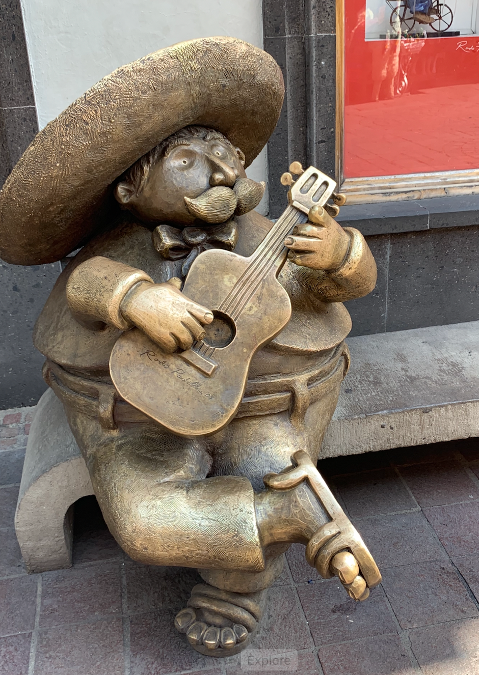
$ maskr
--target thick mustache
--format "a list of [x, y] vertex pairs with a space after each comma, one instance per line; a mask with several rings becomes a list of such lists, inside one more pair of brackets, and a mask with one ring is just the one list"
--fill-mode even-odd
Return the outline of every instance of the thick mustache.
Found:
[[209, 223], [222, 223], [229, 219], [233, 214], [241, 215], [250, 211], [258, 205], [265, 191], [265, 182], [258, 183], [249, 178], [238, 178], [232, 189], [225, 186], [216, 186], [207, 190], [196, 198], [183, 197], [189, 213], [202, 220]]

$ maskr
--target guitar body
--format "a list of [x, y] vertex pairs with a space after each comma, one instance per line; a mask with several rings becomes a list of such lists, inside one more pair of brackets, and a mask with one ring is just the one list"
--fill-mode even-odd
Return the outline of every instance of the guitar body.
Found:
[[214, 249], [201, 253], [193, 263], [185, 283], [183, 294], [213, 311], [215, 320], [206, 329], [207, 333], [203, 341], [197, 341], [190, 351], [166, 354], [140, 330], [134, 329], [121, 335], [113, 350], [110, 361], [110, 373], [115, 386], [123, 398], [175, 434], [188, 437], [212, 434], [226, 425], [235, 415], [242, 399], [251, 360], [257, 350], [276, 336], [289, 320], [291, 313], [290, 298], [276, 278], [279, 269], [268, 265], [258, 266], [253, 277], [251, 259], [226, 251]]
[[291, 306], [288, 294], [278, 281], [277, 276], [288, 256], [283, 240], [298, 224], [307, 222], [307, 215], [312, 207], [325, 205], [335, 189], [334, 181], [314, 167], [309, 167], [291, 187], [289, 194], [290, 204], [251, 256], [247, 258], [219, 249], [206, 250], [195, 259], [186, 280], [183, 291], [186, 296], [213, 311], [214, 321], [205, 327], [206, 335], [202, 341], [197, 341], [188, 351], [166, 354], [141, 331], [134, 329], [122, 334], [111, 353], [110, 372], [114, 385], [125, 400], [175, 434], [188, 437], [212, 434], [226, 425], [235, 415], [241, 402], [252, 357], [258, 349], [275, 337], [291, 318]]

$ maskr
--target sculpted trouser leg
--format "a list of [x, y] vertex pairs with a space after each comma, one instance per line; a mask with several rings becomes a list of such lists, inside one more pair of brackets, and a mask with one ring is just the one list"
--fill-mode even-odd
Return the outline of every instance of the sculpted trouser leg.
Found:
[[204, 442], [185, 439], [164, 433], [155, 425], [131, 425], [115, 431], [106, 430], [94, 419], [67, 407], [67, 413], [72, 429], [86, 460], [96, 495], [109, 529], [125, 551], [136, 560], [149, 564], [259, 571], [264, 567], [263, 553], [256, 523], [253, 489], [247, 477], [206, 477], [211, 468], [211, 458], [206, 451]]
[[189, 641], [199, 652], [221, 656], [237, 652], [245, 646], [262, 617], [267, 589], [280, 574], [283, 567], [283, 555], [292, 540], [307, 543], [313, 532], [330, 520], [314, 494], [304, 487], [293, 499], [280, 492], [265, 491], [263, 479], [269, 472], [280, 472], [291, 464], [293, 454], [300, 449], [305, 449], [316, 464], [324, 433], [335, 408], [343, 375], [341, 371], [324, 382], [321, 398], [303, 410], [294, 399], [292, 411], [268, 415], [235, 418], [227, 428], [207, 440], [208, 448], [213, 458], [212, 472], [219, 474], [248, 476], [256, 492], [256, 509], [265, 559], [265, 569], [259, 572], [239, 570], [204, 568], [198, 571], [207, 584], [194, 587], [187, 607], [176, 616], [176, 628], [186, 634]]
[[[207, 440], [207, 447], [213, 458], [212, 473], [219, 475], [238, 475], [247, 477], [256, 491], [257, 515], [261, 508], [265, 488], [262, 477], [271, 472], [280, 472], [291, 464], [292, 455], [300, 449], [305, 450], [315, 464], [318, 459], [324, 434], [336, 407], [344, 371], [337, 371], [324, 384], [321, 398], [311, 404], [303, 411], [292, 410], [270, 415], [235, 418], [229, 426]], [[234, 592], [254, 592], [267, 587], [281, 574], [283, 566], [283, 553], [288, 549], [289, 543], [264, 545], [265, 570], [248, 572], [227, 570], [198, 570], [204, 580], [215, 586]], [[314, 497], [306, 494], [299, 518], [307, 521], [309, 508], [318, 521], [319, 517], [318, 506]], [[282, 496], [278, 496], [276, 508], [278, 522], [282, 517]], [[287, 512], [286, 517], [291, 520], [292, 514]]]

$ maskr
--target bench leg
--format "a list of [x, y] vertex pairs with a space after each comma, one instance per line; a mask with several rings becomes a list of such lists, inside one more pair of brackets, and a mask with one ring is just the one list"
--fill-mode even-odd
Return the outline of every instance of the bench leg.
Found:
[[15, 518], [16, 534], [28, 573], [35, 573], [71, 567], [72, 560], [73, 503], [85, 496], [93, 494], [90, 478], [83, 457], [75, 457], [53, 467], [33, 482], [19, 500]]

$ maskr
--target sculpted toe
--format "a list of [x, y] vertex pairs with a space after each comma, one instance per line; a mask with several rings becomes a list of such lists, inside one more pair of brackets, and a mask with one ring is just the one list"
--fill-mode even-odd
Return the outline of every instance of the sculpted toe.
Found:
[[192, 624], [188, 630], [187, 634], [187, 638], [189, 642], [193, 645], [198, 645], [202, 644], [202, 640], [205, 633], [208, 627], [205, 622], [197, 622], [197, 621]]
[[232, 628], [228, 627], [222, 629], [220, 636], [220, 644], [222, 648], [228, 649], [232, 648], [236, 645], [237, 641], [236, 636]]
[[238, 643], [240, 643], [246, 640], [248, 636], [248, 632], [246, 628], [242, 625], [236, 624], [233, 625], [233, 630], [235, 634]]
[[191, 624], [195, 621], [196, 617], [195, 611], [190, 608], [185, 608], [178, 613], [175, 618], [174, 623], [176, 629], [181, 633], [186, 633]]
[[215, 650], [219, 646], [220, 642], [220, 629], [214, 626], [210, 626], [205, 632], [203, 636], [203, 644], [210, 650]]

